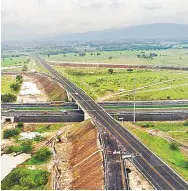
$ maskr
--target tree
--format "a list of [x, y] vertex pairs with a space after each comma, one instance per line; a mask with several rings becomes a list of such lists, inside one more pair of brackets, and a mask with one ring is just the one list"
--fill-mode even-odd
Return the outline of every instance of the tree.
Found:
[[4, 102], [15, 102], [17, 98], [15, 95], [8, 93], [9, 94], [5, 94], [1, 95], [1, 101]]
[[170, 149], [175, 150], [179, 150], [179, 145], [176, 143], [172, 142], [171, 144], [170, 142]]
[[22, 151], [22, 152], [27, 153], [31, 152], [32, 150], [32, 141], [31, 140], [27, 140], [21, 143]]
[[98, 53], [97, 52], [97, 56], [102, 54]]
[[126, 70], [129, 72], [133, 72], [133, 69], [129, 68]]
[[18, 135], [20, 132], [20, 130], [18, 129], [8, 129], [4, 131], [3, 134], [4, 139], [7, 139], [14, 136]]
[[87, 54], [83, 52], [82, 52], [78, 54], [80, 55], [78, 56], [85, 56]]
[[169, 96], [167, 96], [167, 98], [169, 101], [171, 97]]
[[50, 54], [48, 54], [48, 57], [50, 57]]
[[10, 87], [13, 91], [17, 91], [20, 90], [21, 87], [19, 83], [12, 83], [10, 86]]
[[17, 75], [16, 77], [16, 81], [20, 83], [24, 82], [23, 81], [23, 79], [22, 75]]
[[33, 157], [35, 159], [33, 160], [40, 161], [43, 162], [41, 161], [46, 161], [47, 160], [51, 157], [52, 153], [49, 149], [45, 147], [46, 148], [42, 148], [35, 153]]
[[111, 74], [113, 73], [113, 69], [111, 68], [112, 69], [108, 69], [108, 73]]
[[110, 56], [109, 59], [110, 60], [113, 58]]
[[24, 127], [24, 123], [22, 122], [18, 122], [16, 126], [18, 128], [23, 128]]
[[91, 57], [93, 54], [94, 53], [91, 53]]
[[142, 55], [137, 55], [138, 58], [142, 57], [140, 56]]
[[24, 65], [22, 71], [27, 71], [28, 70], [28, 66], [26, 65]]

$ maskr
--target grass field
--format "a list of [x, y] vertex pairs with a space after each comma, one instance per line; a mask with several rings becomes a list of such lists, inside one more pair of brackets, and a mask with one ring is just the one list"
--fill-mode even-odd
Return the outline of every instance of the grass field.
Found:
[[159, 137], [153, 136], [146, 132], [142, 130], [138, 129], [134, 129], [130, 127], [128, 123], [122, 123], [134, 134], [149, 148], [158, 156], [163, 160], [185, 179], [186, 180], [188, 180], [188, 172], [187, 174], [188, 166], [188, 158], [179, 150], [172, 150], [170, 147], [170, 143], [167, 141]]
[[36, 63], [32, 60], [31, 60], [28, 66], [28, 70], [31, 71], [36, 71], [42, 73], [47, 73], [45, 74], [50, 73], [41, 65]]
[[14, 92], [10, 87], [10, 84], [15, 83], [13, 82], [17, 82], [16, 81], [15, 77], [11, 76], [3, 76], [2, 74], [1, 79], [1, 94], [8, 93], [15, 94], [15, 90]]
[[3, 58], [1, 59], [2, 63], [1, 61], [1, 67], [17, 66], [24, 66], [22, 65], [26, 64], [28, 57], [24, 56], [19, 56], [21, 57], [11, 57]]
[[188, 146], [188, 122], [180, 122], [176, 123], [172, 122], [153, 122], [155, 123], [149, 122], [138, 122], [137, 124], [143, 127], [147, 126], [145, 127], [147, 128], [157, 130], [164, 132], [165, 132], [174, 139], [183, 144], [187, 144]]
[[[108, 100], [133, 100], [134, 77], [136, 80], [136, 88], [141, 88], [141, 87], [150, 85], [149, 87], [137, 90], [136, 91], [136, 100], [151, 100], [174, 99], [187, 99], [188, 91], [188, 73], [184, 72], [170, 71], [161, 71], [139, 70], [134, 70], [133, 72], [129, 72], [126, 70], [114, 69], [113, 75], [108, 73], [108, 69], [90, 68], [75, 68], [77, 69], [69, 68], [63, 68], [56, 66], [55, 69], [75, 83], [81, 88], [87, 92], [91, 97], [97, 100], [101, 100], [102, 97]], [[110, 95], [114, 95], [113, 97]], [[118, 93], [118, 95], [115, 94]]]
[[[100, 52], [100, 55], [97, 55], [97, 52], [93, 52], [92, 56], [90, 52], [83, 56], [79, 56], [79, 54], [73, 53], [68, 53], [64, 55], [65, 54], [52, 55], [49, 57], [42, 55], [45, 59], [55, 61], [64, 61], [85, 62], [90, 62], [107, 63], [122, 64], [126, 64], [131, 65], [131, 64], [135, 65], [139, 64], [150, 65], [160, 65], [165, 66], [163, 65], [172, 66], [188, 66], [188, 49], [168, 49], [166, 50], [158, 50], [138, 51], [126, 51], [128, 50], [122, 51], [104, 51]], [[154, 53], [158, 54], [158, 56], [153, 58], [153, 60], [149, 59], [139, 58], [137, 58], [138, 53], [140, 55], [144, 54], [142, 53], [143, 51], [145, 55], [149, 55], [149, 53]], [[109, 57], [113, 57], [110, 60]]]

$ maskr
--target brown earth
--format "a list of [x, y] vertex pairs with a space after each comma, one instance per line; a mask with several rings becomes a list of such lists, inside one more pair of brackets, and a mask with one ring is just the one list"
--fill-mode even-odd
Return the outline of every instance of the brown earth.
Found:
[[[96, 152], [101, 149], [98, 142], [97, 131], [90, 121], [86, 121], [79, 124], [79, 127], [72, 127], [72, 131], [69, 133], [67, 138], [71, 141], [72, 145], [72, 151], [70, 159], [70, 163], [72, 174], [72, 188], [70, 189], [77, 190], [99, 190], [103, 189], [104, 183], [104, 178], [102, 162], [102, 153], [100, 152]], [[93, 155], [91, 155], [95, 152], [97, 153]]]
[[39, 89], [45, 92], [45, 93], [48, 97], [48, 101], [67, 101], [67, 94], [64, 88], [54, 81], [48, 77], [35, 73], [36, 74], [26, 74], [27, 76], [31, 78], [32, 81], [36, 84]]

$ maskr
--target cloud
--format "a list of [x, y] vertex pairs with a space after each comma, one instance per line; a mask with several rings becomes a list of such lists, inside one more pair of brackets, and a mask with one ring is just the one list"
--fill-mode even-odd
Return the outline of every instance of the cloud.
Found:
[[58, 34], [81, 32], [101, 30], [113, 27], [121, 27], [133, 25], [152, 23], [160, 23], [167, 22], [171, 23], [175, 22], [180, 23], [188, 23], [188, 0], [114, 0], [2, 0], [2, 39], [21, 38], [25, 38], [40, 35], [46, 36]]
[[158, 2], [155, 0], [149, 0], [143, 4], [143, 8], [146, 10], [153, 10], [162, 8], [162, 4]]

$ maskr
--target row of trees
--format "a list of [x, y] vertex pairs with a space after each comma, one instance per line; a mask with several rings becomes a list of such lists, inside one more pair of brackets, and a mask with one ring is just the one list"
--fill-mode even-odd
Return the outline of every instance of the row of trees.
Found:
[[17, 75], [16, 78], [16, 82], [11, 84], [10, 87], [13, 91], [17, 91], [16, 92], [20, 90], [21, 86], [21, 85], [23, 82], [23, 77], [21, 75]]
[[[111, 68], [109, 70], [108, 68], [108, 73], [111, 74], [115, 71]], [[126, 70], [129, 72], [133, 72], [133, 69], [129, 68]]]
[[159, 56], [155, 53], [151, 53], [148, 55], [144, 54], [140, 55], [138, 53], [137, 57], [139, 58], [150, 59], [154, 59], [152, 58]]

